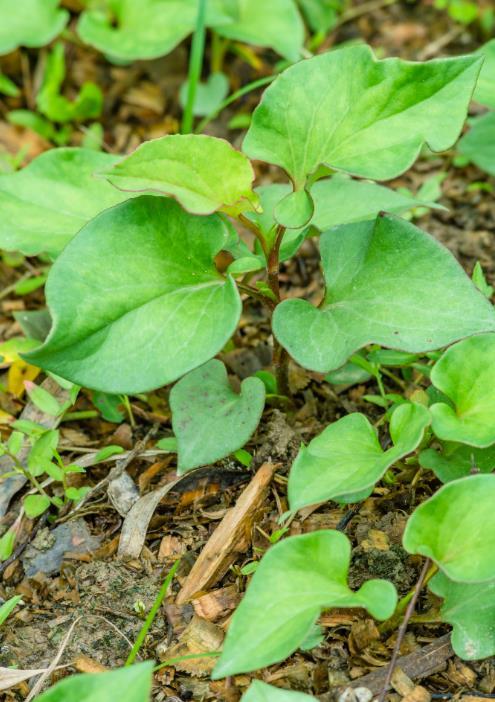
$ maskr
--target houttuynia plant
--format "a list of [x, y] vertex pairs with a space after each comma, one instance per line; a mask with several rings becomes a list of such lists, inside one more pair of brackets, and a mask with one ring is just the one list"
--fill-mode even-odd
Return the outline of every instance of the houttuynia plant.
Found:
[[[372, 182], [392, 180], [412, 165], [425, 145], [436, 152], [450, 148], [460, 135], [483, 59], [477, 55], [415, 63], [393, 59], [377, 60], [368, 46], [351, 46], [302, 61], [285, 70], [262, 95], [240, 152], [221, 139], [198, 135], [168, 136], [145, 143], [124, 159], [65, 148], [43, 156], [23, 171], [0, 178], [0, 198], [9, 222], [0, 224], [0, 245], [30, 254], [45, 251], [56, 259], [46, 285], [53, 326], [44, 344], [25, 355], [30, 362], [76, 384], [112, 394], [138, 393], [177, 382], [169, 394], [181, 473], [224, 457], [242, 447], [257, 428], [265, 400], [265, 383], [258, 377], [247, 378], [237, 391], [230, 386], [224, 365], [216, 358], [235, 333], [246, 294], [264, 302], [271, 313], [277, 394], [288, 395], [288, 356], [306, 369], [328, 374], [350, 361], [378, 378], [381, 365], [416, 362], [417, 355], [452, 346], [436, 356], [431, 376], [434, 392], [417, 403], [401, 398], [388, 408], [390, 446], [383, 451], [376, 431], [362, 414], [352, 414], [332, 424], [300, 451], [289, 476], [289, 511], [324, 501], [355, 502], [367, 497], [393, 464], [419, 449], [421, 465], [432, 469], [445, 485], [411, 515], [402, 543], [407, 552], [430, 558], [437, 572], [429, 587], [444, 599], [443, 618], [454, 625], [453, 643], [458, 654], [468, 658], [494, 654], [493, 625], [474, 633], [482, 617], [495, 618], [495, 610], [486, 596], [494, 586], [495, 476], [490, 474], [495, 436], [490, 419], [494, 405], [495, 314], [492, 305], [446, 249], [399, 214], [415, 206], [433, 206]], [[326, 530], [282, 539], [263, 557], [233, 618], [214, 678], [250, 671], [280, 661], [314, 637], [315, 622], [323, 608], [361, 606], [379, 620], [393, 616], [397, 597], [392, 583], [373, 579], [354, 592], [346, 583], [351, 544], [339, 531]], [[325, 288], [319, 307], [304, 299], [283, 299], [279, 282], [280, 263], [294, 255], [307, 237], [318, 235]], [[253, 159], [279, 166], [287, 182], [254, 188]], [[247, 693], [246, 700], [268, 699], [271, 694], [260, 682]], [[237, 221], [255, 236], [252, 249], [238, 236]], [[486, 468], [471, 476], [473, 451]], [[233, 258], [227, 269], [216, 265], [222, 250]], [[375, 351], [366, 358], [362, 350], [373, 343], [393, 351]], [[63, 212], [55, 204], [54, 192], [64, 194]]]
[[[392, 59], [377, 61], [366, 45], [338, 50], [302, 62], [286, 70], [266, 91], [256, 110], [241, 153], [219, 138], [196, 135], [170, 136], [145, 143], [125, 159], [68, 150], [52, 151], [20, 173], [3, 177], [0, 188], [9, 218], [10, 246], [29, 252], [44, 250], [56, 255], [69, 240], [50, 272], [46, 293], [54, 325], [44, 345], [27, 355], [31, 362], [81, 385], [111, 393], [132, 393], [150, 390], [185, 377], [171, 393], [181, 470], [221, 458], [241, 446], [255, 429], [260, 413], [265, 389], [261, 380], [253, 377], [238, 396], [230, 388], [219, 364], [205, 365], [227, 344], [240, 319], [243, 293], [261, 297], [273, 312], [274, 356], [280, 393], [287, 393], [287, 352], [303, 367], [325, 373], [342, 366], [353, 353], [371, 342], [410, 352], [426, 352], [465, 337], [495, 329], [494, 310], [447, 251], [415, 226], [374, 206], [369, 187], [379, 188], [376, 199], [399, 212], [412, 204], [395, 202], [397, 194], [367, 182], [346, 180], [340, 174], [318, 179], [323, 167], [378, 181], [393, 178], [410, 166], [425, 143], [435, 150], [448, 149], [459, 135], [482, 60], [471, 56], [419, 64]], [[302, 299], [281, 300], [278, 279], [279, 262], [296, 252], [306, 235], [321, 230], [320, 245], [327, 292], [319, 309]], [[254, 172], [248, 157], [276, 164], [288, 174], [291, 185], [253, 189]], [[197, 431], [212, 432], [215, 426], [226, 426], [213, 447], [188, 458], [188, 441]], [[43, 188], [70, 187], [63, 215], [41, 203]], [[359, 200], [359, 188], [368, 190], [365, 213], [343, 207], [338, 195], [352, 184]], [[257, 238], [252, 252], [240, 241], [231, 220], [246, 223]], [[253, 288], [240, 282], [245, 272], [266, 270], [266, 284]], [[214, 257], [224, 249], [235, 257], [227, 272], [217, 270]], [[332, 201], [341, 215], [327, 230]], [[93, 166], [101, 182], [89, 177]], [[74, 235], [86, 215], [88, 223]]]

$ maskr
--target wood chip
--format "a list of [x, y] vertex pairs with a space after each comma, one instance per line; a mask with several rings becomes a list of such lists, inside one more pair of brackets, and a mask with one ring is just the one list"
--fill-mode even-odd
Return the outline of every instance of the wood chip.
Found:
[[109, 669], [104, 666], [98, 662], [91, 658], [83, 654], [76, 657], [72, 664], [78, 672], [83, 673], [99, 673], [107, 671]]
[[172, 535], [166, 535], [161, 541], [158, 554], [158, 561], [163, 562], [171, 558], [174, 558], [186, 552], [186, 546], [180, 538]]
[[192, 600], [192, 604], [197, 615], [209, 621], [217, 621], [226, 616], [236, 608], [240, 600], [240, 595], [237, 589], [233, 584], [224, 588], [221, 588], [201, 596], [196, 599]]
[[380, 639], [380, 633], [376, 625], [373, 620], [368, 618], [366, 619], [359, 619], [352, 624], [351, 633], [351, 641], [354, 652], [364, 651], [372, 642]]
[[417, 685], [419, 686], [415, 686], [411, 692], [403, 698], [403, 702], [431, 702], [431, 695], [425, 687]]
[[238, 553], [247, 550], [251, 528], [254, 516], [264, 499], [277, 466], [271, 463], [265, 463], [260, 468], [249, 484], [241, 494], [235, 506], [229, 510], [211, 536], [194, 565], [176, 599], [177, 604], [182, 604], [192, 599], [195, 594], [208, 589], [219, 581], [225, 574]]
[[413, 682], [409, 677], [401, 668], [397, 666], [393, 672], [391, 680], [391, 685], [394, 690], [399, 693], [402, 697], [406, 697], [408, 695], [414, 690], [415, 686]]

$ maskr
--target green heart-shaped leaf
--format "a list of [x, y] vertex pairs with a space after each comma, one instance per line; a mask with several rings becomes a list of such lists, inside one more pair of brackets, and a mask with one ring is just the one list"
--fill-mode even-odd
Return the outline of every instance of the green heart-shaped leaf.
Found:
[[143, 143], [131, 154], [102, 174], [116, 187], [125, 191], [158, 193], [174, 197], [188, 211], [195, 214], [209, 214], [220, 209], [229, 212], [238, 212], [248, 208], [253, 210], [253, 204], [257, 199], [251, 188], [254, 177], [252, 166], [244, 155], [236, 150], [225, 140], [203, 135], [170, 135]]
[[[81, 15], [77, 28], [78, 33], [82, 40], [114, 59], [130, 62], [139, 59], [151, 59], [166, 55], [195, 29], [198, 9], [198, 0], [113, 0], [102, 0], [88, 8]], [[221, 11], [222, 0], [208, 0], [206, 20], [209, 25], [232, 21], [230, 17]]]
[[477, 53], [484, 57], [484, 61], [480, 73], [473, 96], [474, 100], [495, 110], [495, 39], [492, 39], [479, 49]]
[[478, 660], [495, 655], [495, 581], [481, 584], [468, 584], [452, 582], [441, 571], [429, 582], [429, 588], [432, 592], [445, 600], [441, 609], [441, 619], [453, 626], [451, 640], [453, 649], [458, 656], [466, 660]]
[[344, 9], [346, 0], [297, 0], [306, 18], [309, 25], [314, 32], [321, 32], [326, 33], [335, 26], [339, 15]]
[[423, 438], [424, 431], [430, 422], [429, 412], [424, 406], [408, 403], [398, 406], [392, 415], [390, 423], [390, 433], [394, 446], [386, 451], [382, 450], [375, 430], [366, 417], [359, 413], [350, 414], [331, 424], [306, 447], [302, 447], [292, 466], [289, 477], [288, 492], [290, 508], [295, 511], [305, 506], [332, 499], [343, 498], [347, 495], [365, 491], [381, 479], [388, 468], [399, 459], [415, 450]]
[[272, 686], [258, 680], [254, 680], [251, 684], [248, 690], [243, 696], [241, 702], [315, 702], [315, 698], [309, 695], [302, 693], [283, 689]]
[[[204, 116], [209, 115], [217, 109], [228, 94], [229, 88], [229, 81], [227, 77], [224, 73], [219, 72], [210, 74], [206, 82], [197, 82], [193, 113], [195, 116]], [[187, 81], [182, 84], [179, 95], [180, 103], [183, 109], [187, 103], [189, 84]]]
[[291, 192], [276, 204], [274, 211], [274, 215], [277, 222], [284, 227], [292, 229], [298, 229], [308, 225], [313, 216], [314, 210], [314, 203], [312, 197], [305, 189], [297, 191]]
[[28, 256], [44, 252], [53, 256], [58, 255], [71, 238], [93, 217], [102, 211], [129, 198], [129, 194], [121, 193], [105, 182], [94, 177], [93, 172], [109, 167], [117, 161], [116, 157], [88, 149], [63, 148], [50, 150], [42, 154], [23, 169], [12, 174], [0, 175], [0, 248], [20, 251]]
[[470, 121], [470, 129], [462, 138], [459, 142], [458, 149], [461, 154], [465, 156], [482, 170], [492, 175], [495, 175], [495, 112], [489, 112]]
[[220, 360], [213, 359], [204, 365], [190, 372], [175, 385], [170, 394], [170, 405], [172, 412], [174, 433], [178, 442], [178, 463], [179, 473], [183, 473], [193, 468], [215, 462], [244, 446], [256, 429], [263, 411], [265, 396], [265, 387], [262, 381], [256, 377], [247, 378], [242, 382], [240, 395], [234, 391], [229, 382], [225, 366]]
[[153, 661], [148, 661], [140, 664], [130, 666], [104, 673], [73, 675], [62, 680], [36, 698], [36, 702], [108, 702], [109, 692], [121, 702], [149, 702], [152, 684]]
[[302, 367], [324, 373], [342, 366], [353, 353], [367, 344], [374, 343], [395, 349], [416, 353], [437, 349], [465, 336], [495, 329], [495, 312], [490, 304], [469, 279], [451, 254], [428, 235], [413, 225], [397, 217], [385, 215], [371, 221], [346, 225], [330, 230], [321, 236], [320, 247], [327, 288], [323, 306], [316, 308], [306, 301], [299, 299], [286, 300], [276, 307], [273, 320], [274, 333], [280, 342]]
[[51, 42], [64, 28], [69, 18], [69, 14], [67, 10], [59, 8], [60, 0], [23, 0], [21, 4], [13, 0], [0, 0], [0, 55], [9, 53], [19, 46], [34, 47], [41, 47]]
[[348, 588], [347, 579], [351, 549], [349, 541], [344, 534], [329, 529], [289, 538], [276, 544], [263, 557], [229, 626], [222, 653], [213, 673], [213, 679], [261, 668], [285, 659], [301, 645], [312, 628], [321, 610], [333, 607], [365, 607], [376, 619], [386, 619], [393, 613], [396, 603], [396, 592], [392, 583], [381, 580], [369, 580], [355, 593]]
[[435, 495], [417, 507], [409, 519], [403, 537], [404, 548], [410, 553], [421, 554], [430, 558], [444, 571], [449, 578], [457, 582], [472, 583], [486, 582], [495, 579], [495, 555], [493, 547], [495, 540], [495, 475], [478, 474], [450, 482], [442, 487]]
[[495, 442], [495, 428], [493, 420], [495, 409], [495, 334], [486, 334], [463, 340], [446, 350], [432, 370], [431, 377], [432, 384], [452, 401], [453, 407], [443, 402], [433, 404], [431, 408], [433, 430], [440, 439], [464, 443], [481, 448], [488, 447]]
[[438, 450], [431, 448], [421, 451], [419, 455], [419, 461], [422, 468], [432, 470], [439, 479], [444, 483], [469, 475], [475, 471], [489, 473], [495, 470], [495, 446], [481, 449], [466, 445], [448, 442]]
[[270, 47], [290, 61], [296, 61], [300, 58], [304, 40], [304, 26], [294, 0], [247, 0], [221, 0], [221, 7], [230, 18], [230, 22], [215, 26], [216, 31], [223, 36], [238, 41], [264, 47]]
[[325, 231], [333, 226], [366, 220], [373, 219], [382, 211], [390, 213], [400, 214], [415, 207], [426, 207], [438, 209], [444, 209], [438, 204], [402, 194], [391, 189], [371, 182], [355, 180], [344, 174], [339, 173], [330, 178], [319, 180], [312, 187], [310, 192], [315, 204], [315, 213], [310, 223], [321, 231]]
[[451, 147], [459, 136], [482, 61], [480, 57], [470, 56], [434, 60], [424, 64], [404, 61], [394, 58], [377, 61], [369, 47], [360, 45], [335, 50], [296, 64], [281, 74], [265, 92], [253, 115], [251, 125], [244, 141], [243, 150], [251, 157], [281, 166], [290, 176], [296, 190], [303, 189], [308, 176], [322, 164], [363, 177], [381, 180], [393, 178], [408, 169], [417, 157], [424, 142], [434, 151], [442, 151]]
[[[373, 219], [382, 211], [399, 214], [418, 206], [443, 209], [435, 203], [421, 200], [397, 192], [389, 188], [371, 182], [356, 180], [344, 174], [338, 173], [329, 178], [321, 179], [311, 187], [310, 194], [314, 203], [314, 214], [309, 224], [323, 232], [333, 226]], [[254, 188], [259, 197], [262, 211], [246, 212], [246, 216], [258, 225], [269, 246], [273, 245], [276, 233], [275, 207], [287, 196], [291, 194], [291, 187], [287, 184], [275, 183]], [[297, 237], [303, 228], [286, 232], [282, 245], [291, 237]]]
[[145, 196], [128, 201], [101, 214], [85, 226], [66, 248], [51, 270], [46, 289], [48, 303], [54, 324], [45, 344], [29, 357], [30, 362], [84, 386], [111, 393], [131, 393], [149, 390], [169, 383], [216, 355], [234, 332], [241, 312], [241, 301], [233, 280], [218, 273], [212, 261], [229, 235], [219, 216], [196, 217], [187, 213], [171, 199]]

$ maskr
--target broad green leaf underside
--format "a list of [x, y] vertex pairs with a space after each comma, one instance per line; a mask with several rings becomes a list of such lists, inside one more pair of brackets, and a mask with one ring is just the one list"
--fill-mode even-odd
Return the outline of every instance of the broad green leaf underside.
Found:
[[231, 213], [254, 208], [257, 197], [252, 191], [254, 172], [248, 159], [223, 139], [202, 135], [170, 135], [145, 142], [131, 154], [102, 174], [116, 187], [123, 191], [155, 193], [173, 197], [188, 211], [194, 214], [210, 214], [220, 209]]

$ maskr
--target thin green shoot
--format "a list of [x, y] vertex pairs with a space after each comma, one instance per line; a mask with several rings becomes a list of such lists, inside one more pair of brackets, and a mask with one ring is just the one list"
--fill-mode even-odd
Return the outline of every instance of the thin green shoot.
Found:
[[205, 24], [206, 6], [207, 0], [199, 0], [197, 21], [195, 30], [192, 41], [191, 52], [188, 75], [188, 86], [187, 99], [182, 120], [181, 133], [186, 134], [193, 132], [193, 112], [197, 88], [198, 83], [200, 79], [203, 62], [205, 41]]
[[172, 582], [180, 563], [180, 558], [174, 564], [167, 575], [153, 604], [147, 616], [139, 633], [124, 666], [129, 666], [133, 664], [142, 646], [149, 631]]

